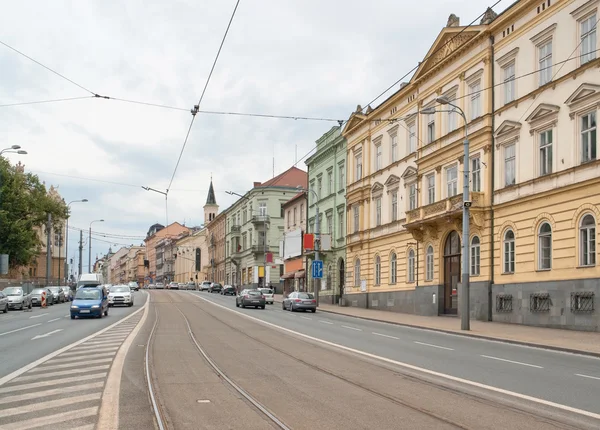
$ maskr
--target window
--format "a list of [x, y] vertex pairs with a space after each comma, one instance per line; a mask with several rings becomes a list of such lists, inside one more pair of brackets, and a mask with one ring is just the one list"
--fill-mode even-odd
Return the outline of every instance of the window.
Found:
[[380, 257], [378, 254], [375, 258], [375, 285], [380, 285], [381, 281], [381, 262]]
[[414, 282], [415, 280], [415, 253], [413, 249], [410, 249], [408, 255], [408, 259], [407, 263], [408, 267], [407, 269], [408, 275], [408, 282]]
[[360, 287], [360, 261], [358, 258], [355, 260], [354, 271], [354, 281], [355, 287]]
[[596, 112], [591, 112], [581, 117], [581, 144], [582, 152], [581, 157], [582, 163], [594, 160], [596, 159]]
[[479, 157], [475, 157], [470, 160], [471, 164], [471, 188], [473, 192], [481, 192], [481, 161]]
[[504, 104], [507, 104], [515, 100], [516, 96], [515, 66], [514, 61], [509, 64], [503, 68], [504, 80]]
[[268, 214], [267, 211], [267, 204], [266, 202], [262, 202], [260, 203], [259, 204], [259, 213], [261, 216], [265, 216]]
[[339, 168], [339, 190], [343, 190], [345, 186], [345, 165], [340, 165]]
[[327, 192], [329, 196], [334, 191], [333, 178], [333, 173], [332, 171], [328, 171], [328, 188]]
[[295, 226], [297, 223], [297, 209], [295, 206], [293, 214], [293, 225]]
[[540, 176], [545, 175], [552, 173], [552, 155], [553, 133], [551, 129], [542, 132], [539, 134], [540, 154]]
[[548, 41], [539, 46], [538, 47], [539, 76], [539, 86], [542, 86], [548, 83], [552, 80], [552, 40], [548, 40]]
[[245, 209], [243, 212], [243, 222], [246, 223], [247, 221], [247, 212]]
[[301, 204], [300, 209], [300, 222], [302, 223], [304, 220], [304, 206], [305, 205]]
[[595, 252], [595, 235], [596, 223], [594, 218], [591, 214], [587, 214], [582, 219], [579, 230], [580, 238], [580, 266], [595, 266], [596, 261]]
[[482, 115], [481, 108], [481, 82], [477, 81], [469, 86], [470, 97], [471, 109], [471, 119], [477, 118]]
[[580, 34], [581, 42], [580, 40], [581, 54], [581, 64], [584, 64], [596, 58], [596, 13], [579, 22], [580, 23]]
[[343, 238], [345, 235], [345, 228], [343, 212], [338, 212], [338, 227], [339, 231], [338, 232], [338, 236], [339, 238]]
[[510, 229], [505, 232], [503, 243], [504, 251], [504, 267], [503, 273], [508, 273], [506, 274], [514, 273], [515, 269], [515, 241], [514, 232]]
[[395, 134], [391, 136], [391, 159], [392, 163], [398, 161], [398, 138], [396, 134]]
[[397, 220], [398, 206], [398, 193], [399, 192], [395, 191], [392, 194], [391, 213], [391, 218], [392, 222]]
[[428, 200], [428, 204], [433, 204], [435, 201], [435, 174], [432, 173], [426, 177], [427, 183]]
[[328, 234], [330, 234], [332, 233], [333, 225], [333, 214], [329, 214], [326, 216], [327, 222], [327, 230]]
[[354, 206], [353, 208], [354, 220], [354, 233], [358, 232], [359, 230], [359, 208], [358, 206]]
[[435, 113], [431, 113], [427, 115], [427, 143], [432, 143], [435, 139]]
[[426, 254], [426, 279], [427, 281], [431, 281], [433, 280], [434, 268], [434, 253], [433, 248], [431, 245], [427, 247]]
[[447, 195], [448, 198], [457, 195], [458, 191], [458, 178], [457, 174], [458, 172], [456, 164], [455, 166], [449, 167], [446, 168]]
[[416, 134], [416, 124], [417, 123], [413, 122], [408, 125], [408, 154], [412, 154], [412, 153], [416, 152], [417, 145]]
[[263, 246], [265, 245], [265, 231], [263, 230], [261, 230], [257, 232], [258, 234], [258, 245]]
[[355, 175], [355, 180], [360, 180], [362, 177], [362, 154], [355, 156], [355, 168], [356, 166]]
[[[447, 113], [447, 132], [449, 133], [457, 129], [457, 114], [455, 109], [451, 107]], [[454, 95], [448, 98], [451, 100], [453, 100], [457, 97]]]
[[381, 206], [382, 201], [381, 197], [377, 197], [375, 203], [376, 201], [376, 226], [380, 226], [382, 222], [381, 212], [382, 204]]
[[474, 276], [480, 275], [480, 240], [478, 236], [474, 236], [471, 241], [470, 253], [471, 265], [471, 275]]
[[551, 269], [552, 251], [552, 232], [551, 227], [548, 222], [544, 222], [540, 227], [538, 235], [538, 268], [541, 270], [547, 270]]
[[374, 165], [375, 171], [382, 169], [382, 148], [381, 144], [377, 145], [376, 144], [375, 151], [375, 167]]
[[318, 178], [317, 185], [317, 196], [319, 200], [322, 198], [322, 178]]
[[287, 224], [288, 228], [291, 227], [291, 211], [289, 210], [288, 209], [287, 214], [288, 221]]
[[390, 284], [396, 284], [397, 278], [397, 257], [395, 253], [392, 253], [390, 259]]
[[413, 210], [416, 209], [417, 205], [416, 192], [416, 184], [411, 184], [409, 187], [409, 210]]
[[510, 186], [516, 184], [516, 147], [514, 143], [509, 145], [505, 146], [504, 151], [504, 166], [505, 186]]

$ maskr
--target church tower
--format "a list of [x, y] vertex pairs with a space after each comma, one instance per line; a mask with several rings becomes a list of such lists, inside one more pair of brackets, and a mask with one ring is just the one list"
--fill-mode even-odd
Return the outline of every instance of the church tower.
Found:
[[207, 198], [206, 203], [204, 206], [204, 221], [205, 225], [206, 225], [213, 221], [217, 215], [219, 207], [216, 201], [216, 199], [211, 175], [211, 180]]

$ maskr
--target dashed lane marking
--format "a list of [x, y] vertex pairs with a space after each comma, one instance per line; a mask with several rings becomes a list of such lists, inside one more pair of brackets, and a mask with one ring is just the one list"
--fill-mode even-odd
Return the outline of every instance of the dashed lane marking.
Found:
[[399, 340], [399, 338], [397, 337], [388, 335], [375, 332], [372, 332], [372, 334], [377, 336]]

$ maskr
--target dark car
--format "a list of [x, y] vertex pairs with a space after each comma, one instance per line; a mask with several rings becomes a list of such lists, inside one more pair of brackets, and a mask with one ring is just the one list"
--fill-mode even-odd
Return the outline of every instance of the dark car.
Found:
[[317, 304], [313, 294], [312, 293], [298, 292], [291, 292], [282, 302], [282, 309], [285, 310], [295, 311], [300, 310], [316, 312]]
[[217, 283], [212, 283], [209, 289], [210, 294], [211, 293], [215, 292], [220, 293], [223, 288], [223, 287], [221, 284]]
[[243, 290], [236, 298], [236, 307], [240, 307], [244, 308], [248, 306], [258, 308], [265, 309], [266, 305], [265, 299], [261, 291], [256, 289], [252, 290]]
[[232, 286], [228, 285], [225, 285], [227, 286], [224, 286], [220, 293], [220, 294], [225, 295], [230, 295], [235, 296], [236, 294], [236, 288]]

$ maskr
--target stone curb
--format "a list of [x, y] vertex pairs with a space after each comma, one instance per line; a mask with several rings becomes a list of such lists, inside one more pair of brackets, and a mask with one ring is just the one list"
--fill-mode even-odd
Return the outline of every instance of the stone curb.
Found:
[[[544, 344], [496, 337], [469, 333], [460, 332], [449, 330], [404, 323], [383, 320], [375, 318], [362, 316], [351, 315], [346, 313], [330, 310], [318, 309], [322, 312], [345, 316], [370, 321], [390, 324], [405, 327], [432, 331], [465, 337], [504, 343], [550, 350], [592, 357], [596, 358], [600, 358], [600, 353], [576, 349]], [[281, 303], [281, 300], [275, 300], [274, 303]]]

